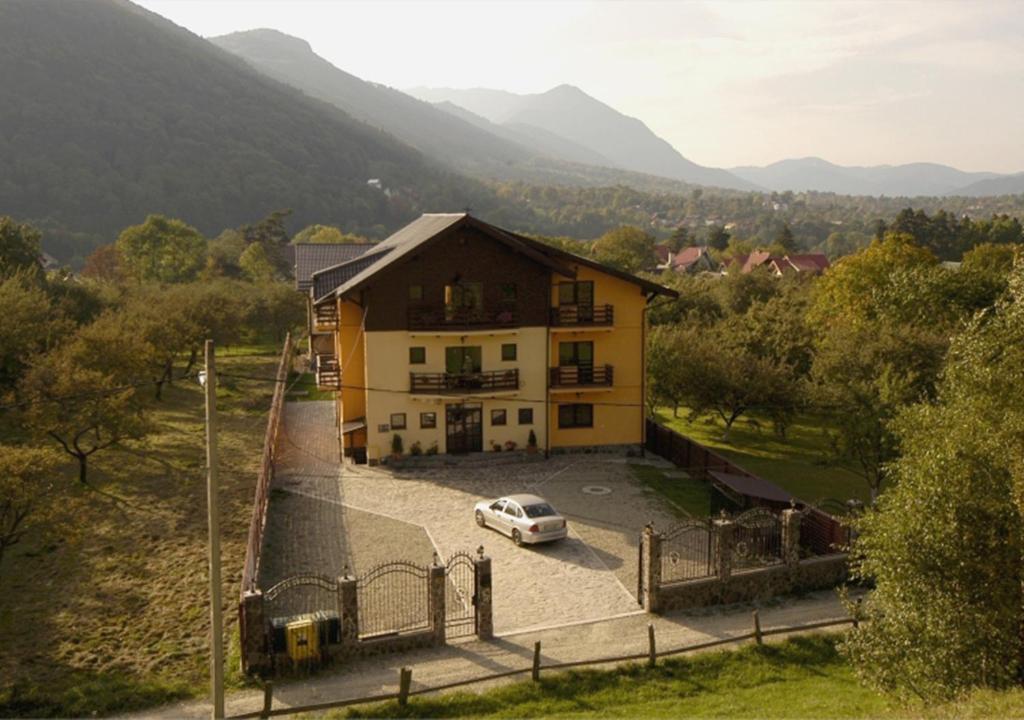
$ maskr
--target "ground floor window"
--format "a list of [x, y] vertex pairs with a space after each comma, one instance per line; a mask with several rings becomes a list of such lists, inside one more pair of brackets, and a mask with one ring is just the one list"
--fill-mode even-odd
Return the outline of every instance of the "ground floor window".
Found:
[[520, 408], [518, 411], [518, 423], [521, 425], [533, 425], [533, 408]]
[[390, 415], [390, 425], [392, 430], [397, 430], [406, 429], [406, 413], [394, 413]]
[[427, 429], [436, 428], [436, 412], [422, 412], [420, 415], [420, 427], [423, 429]]
[[593, 404], [567, 404], [559, 405], [558, 410], [558, 418], [559, 428], [588, 428], [593, 426]]
[[507, 417], [506, 409], [491, 409], [491, 426], [502, 426], [506, 425]]

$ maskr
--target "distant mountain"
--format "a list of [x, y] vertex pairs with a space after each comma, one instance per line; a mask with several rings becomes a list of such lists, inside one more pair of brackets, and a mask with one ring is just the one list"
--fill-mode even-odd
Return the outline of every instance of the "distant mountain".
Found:
[[984, 179], [946, 194], [950, 195], [956, 195], [974, 197], [1010, 195], [1024, 194], [1024, 172], [1011, 175], [1003, 176], [988, 179]]
[[700, 166], [686, 159], [668, 143], [656, 135], [641, 121], [623, 114], [570, 85], [561, 85], [544, 93], [532, 95], [522, 95], [487, 89], [414, 88], [408, 92], [416, 97], [435, 103], [448, 102], [481, 116], [492, 122], [524, 132], [524, 128], [532, 127], [561, 138], [567, 138], [610, 160], [615, 167], [697, 184], [738, 189], [758, 189], [757, 185], [722, 170]]
[[801, 191], [810, 190], [850, 195], [902, 197], [935, 196], [950, 194], [973, 183], [1001, 177], [995, 173], [965, 172], [948, 166], [931, 163], [915, 163], [895, 166], [887, 165], [863, 167], [840, 166], [816, 157], [780, 161], [764, 167], [738, 167], [729, 169], [732, 173], [773, 191]]
[[[332, 107], [258, 74], [238, 59], [159, 16], [120, 0], [81, 2], [5, 0], [0, 4], [0, 115], [0, 212], [41, 225], [49, 250], [65, 259], [86, 253], [89, 245], [112, 240], [121, 228], [141, 221], [148, 212], [177, 216], [208, 234], [258, 219], [274, 209], [293, 208], [296, 226], [312, 222], [339, 224], [348, 231], [382, 233], [411, 219], [421, 210], [459, 210], [470, 204], [481, 211], [498, 205], [490, 189], [433, 164], [414, 149]], [[390, 196], [366, 182], [378, 177]]]

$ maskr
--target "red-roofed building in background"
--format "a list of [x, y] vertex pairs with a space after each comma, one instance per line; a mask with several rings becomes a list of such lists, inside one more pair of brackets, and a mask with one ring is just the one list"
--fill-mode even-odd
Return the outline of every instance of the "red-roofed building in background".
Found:
[[767, 268], [773, 275], [778, 276], [800, 273], [816, 275], [822, 273], [830, 267], [830, 262], [824, 254], [818, 253], [786, 255], [781, 257], [772, 255], [767, 251], [755, 251], [748, 255], [738, 255], [732, 258], [724, 267], [724, 273], [737, 270], [743, 274], [748, 274], [761, 267]]
[[678, 253], [674, 253], [666, 245], [659, 245], [654, 248], [658, 258], [657, 269], [688, 273], [707, 272], [718, 272], [718, 263], [712, 259], [706, 247], [698, 246], [693, 246], [682, 249]]

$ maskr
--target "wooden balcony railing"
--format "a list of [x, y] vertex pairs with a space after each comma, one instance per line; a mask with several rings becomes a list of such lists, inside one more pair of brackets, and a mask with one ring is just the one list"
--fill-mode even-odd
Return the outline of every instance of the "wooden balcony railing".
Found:
[[338, 327], [338, 308], [334, 301], [315, 306], [314, 320], [315, 330], [320, 331], [325, 331], [336, 330]]
[[609, 387], [613, 385], [613, 365], [603, 365], [595, 366], [587, 365], [585, 366], [561, 366], [550, 369], [550, 384], [551, 388], [576, 387]]
[[341, 386], [341, 369], [336, 355], [330, 354], [318, 353], [316, 356], [316, 379], [318, 390], [340, 390]]
[[410, 306], [408, 313], [408, 326], [410, 330], [456, 330], [516, 326], [517, 314], [513, 308], [500, 309], [496, 311], [492, 310], [465, 308], [447, 308], [443, 306]]
[[609, 326], [614, 324], [614, 309], [611, 304], [590, 306], [578, 305], [568, 305], [552, 308], [550, 324], [554, 326]]
[[503, 370], [469, 373], [411, 373], [411, 392], [416, 393], [436, 394], [483, 393], [498, 391], [518, 390], [519, 386], [518, 369]]

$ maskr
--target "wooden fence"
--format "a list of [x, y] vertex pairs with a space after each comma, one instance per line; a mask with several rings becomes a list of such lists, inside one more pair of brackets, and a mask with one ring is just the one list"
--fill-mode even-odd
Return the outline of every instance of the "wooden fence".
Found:
[[535, 642], [532, 664], [528, 666], [429, 687], [411, 688], [412, 668], [400, 668], [398, 692], [330, 701], [308, 705], [273, 708], [273, 683], [265, 683], [263, 706], [261, 710], [230, 716], [226, 720], [244, 720], [304, 713], [317, 713], [336, 708], [395, 700], [404, 707], [409, 697], [442, 691], [515, 676], [530, 674], [533, 681], [538, 681], [542, 671], [563, 670], [581, 667], [637, 661], [644, 661], [652, 668], [660, 658], [724, 646], [752, 640], [761, 645], [767, 636], [802, 633], [834, 627], [859, 624], [857, 616], [787, 627], [762, 629], [757, 609], [752, 616], [752, 631], [741, 635], [664, 650], [657, 650], [654, 625], [649, 623], [646, 634], [648, 647], [646, 652], [548, 664], [541, 664], [541, 642]]
[[291, 368], [292, 342], [290, 332], [286, 337], [276, 375], [273, 398], [271, 403], [263, 451], [258, 472], [242, 577], [241, 588], [241, 595], [255, 591], [257, 587], [261, 551], [266, 523], [267, 507], [270, 488], [274, 473], [274, 464], [283, 408], [286, 382]]

